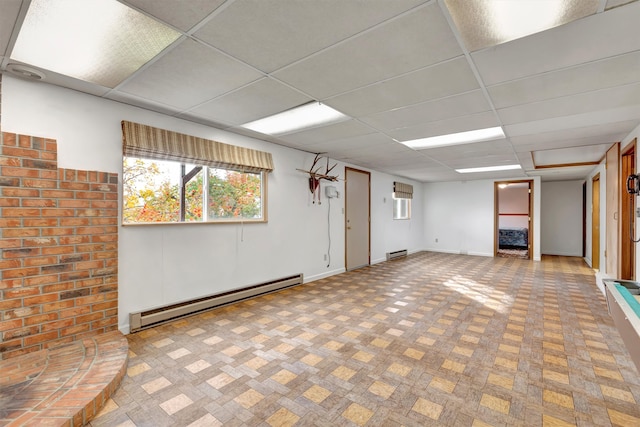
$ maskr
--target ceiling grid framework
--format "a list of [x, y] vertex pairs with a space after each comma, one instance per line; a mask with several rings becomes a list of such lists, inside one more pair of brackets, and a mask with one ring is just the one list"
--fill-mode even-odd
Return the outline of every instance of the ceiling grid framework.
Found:
[[[475, 48], [462, 36], [468, 30], [479, 34], [493, 29], [486, 20], [472, 19], [485, 27], [459, 28], [451, 9], [462, 0], [325, 0], [321, 2], [301, 2], [294, 0], [184, 0], [177, 5], [173, 0], [93, 0], [120, 3], [178, 33], [179, 38], [112, 88], [74, 78], [34, 64], [17, 61], [14, 50], [30, 6], [50, 0], [3, 0], [0, 5], [0, 71], [5, 73], [9, 64], [25, 65], [44, 73], [43, 84], [53, 84], [308, 152], [322, 152], [337, 160], [424, 182], [541, 176], [543, 180], [584, 179], [609, 146], [627, 136], [640, 122], [640, 39], [636, 33], [640, 15], [640, 2], [625, 0], [560, 1], [579, 13], [561, 25], [495, 45]], [[347, 115], [349, 120], [274, 136], [248, 131], [240, 125], [314, 101], [320, 102]], [[496, 126], [502, 126], [506, 139], [413, 151], [398, 142]], [[459, 175], [455, 169], [501, 165], [519, 163], [523, 170]], [[475, 5], [486, 0], [464, 0]], [[574, 167], [549, 167], [564, 164]]]

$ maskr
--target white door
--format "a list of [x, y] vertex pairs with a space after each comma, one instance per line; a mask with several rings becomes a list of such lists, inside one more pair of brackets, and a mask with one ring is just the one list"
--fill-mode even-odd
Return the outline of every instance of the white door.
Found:
[[347, 271], [366, 266], [370, 264], [370, 173], [346, 167], [345, 172], [346, 181], [345, 188], [345, 200], [346, 210], [345, 214], [346, 238], [345, 263]]

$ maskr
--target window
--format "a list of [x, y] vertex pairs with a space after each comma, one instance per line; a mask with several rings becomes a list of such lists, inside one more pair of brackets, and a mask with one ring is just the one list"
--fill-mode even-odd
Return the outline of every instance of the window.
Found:
[[397, 219], [402, 220], [411, 218], [411, 200], [413, 197], [413, 187], [412, 185], [399, 182], [394, 182], [393, 195], [393, 219]]
[[393, 202], [394, 202], [393, 211], [393, 219], [399, 219], [397, 220], [407, 219], [411, 219], [411, 199], [397, 198], [394, 197]]
[[123, 172], [123, 220], [124, 224], [149, 223], [223, 221], [262, 221], [265, 217], [263, 210], [263, 173], [247, 173], [227, 169], [206, 167], [169, 161], [153, 160], [125, 157]]
[[230, 222], [237, 221], [266, 222], [266, 186], [268, 173], [273, 170], [272, 154], [168, 131], [134, 123], [123, 121], [123, 224], [198, 222]]

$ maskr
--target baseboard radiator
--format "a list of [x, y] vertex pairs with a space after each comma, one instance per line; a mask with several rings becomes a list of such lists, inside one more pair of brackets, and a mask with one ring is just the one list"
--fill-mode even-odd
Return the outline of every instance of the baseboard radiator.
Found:
[[402, 257], [406, 257], [408, 255], [408, 251], [405, 249], [401, 250], [387, 253], [386, 256], [387, 261], [395, 259]]
[[130, 332], [132, 333], [167, 322], [233, 303], [298, 285], [303, 284], [303, 274], [291, 276], [255, 285], [231, 291], [199, 298], [135, 313], [130, 313]]

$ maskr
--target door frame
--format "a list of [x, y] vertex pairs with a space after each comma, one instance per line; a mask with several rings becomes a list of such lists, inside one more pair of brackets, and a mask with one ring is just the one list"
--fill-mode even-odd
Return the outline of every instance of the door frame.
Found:
[[[635, 243], [630, 239], [635, 239], [636, 224], [635, 215], [636, 196], [630, 196], [626, 190], [626, 185], [620, 185], [620, 240], [619, 275], [621, 279], [634, 280], [635, 276]], [[636, 148], [636, 138], [621, 152], [620, 172], [621, 174], [621, 182], [625, 184], [627, 175], [635, 174], [636, 166], [635, 162]]]
[[528, 258], [529, 260], [533, 259], [533, 250], [535, 242], [533, 238], [534, 234], [533, 229], [534, 229], [533, 206], [534, 180], [530, 179], [526, 179], [522, 180], [514, 180], [494, 181], [494, 257], [498, 255], [499, 243], [499, 184], [524, 183], [529, 183], [528, 212], [529, 212], [528, 221], [529, 226], [528, 231]]
[[344, 222], [345, 244], [345, 249], [344, 254], [345, 258], [344, 262], [345, 268], [348, 272], [348, 232], [347, 228], [348, 212], [348, 172], [350, 171], [367, 175], [368, 183], [368, 207], [367, 205], [368, 218], [367, 222], [368, 234], [367, 261], [367, 265], [371, 265], [371, 172], [346, 166], [345, 169], [345, 209]]
[[[592, 211], [591, 214], [592, 232], [591, 259], [592, 269], [596, 270], [600, 270], [600, 247], [601, 243], [600, 234], [601, 219], [600, 210], [601, 189], [600, 186], [601, 184], [600, 173], [597, 173], [592, 179], [592, 203], [591, 207]], [[597, 190], [596, 192], [595, 185], [597, 181]]]

